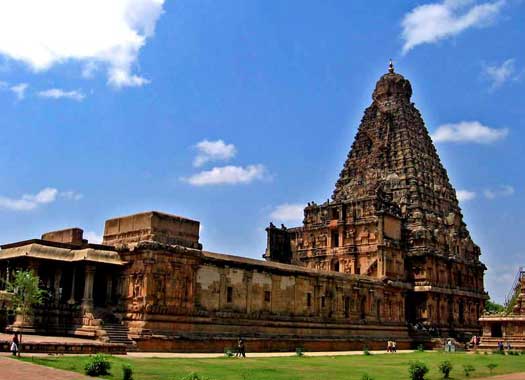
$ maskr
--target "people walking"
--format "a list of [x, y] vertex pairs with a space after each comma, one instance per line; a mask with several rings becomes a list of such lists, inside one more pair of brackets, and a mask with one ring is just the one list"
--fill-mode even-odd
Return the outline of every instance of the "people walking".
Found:
[[245, 348], [245, 344], [242, 338], [239, 338], [238, 343], [238, 356], [243, 356], [241, 357], [246, 358]]
[[15, 356], [18, 354], [19, 350], [19, 342], [18, 335], [19, 334], [15, 333], [12, 339], [10, 350], [11, 351], [13, 356]]

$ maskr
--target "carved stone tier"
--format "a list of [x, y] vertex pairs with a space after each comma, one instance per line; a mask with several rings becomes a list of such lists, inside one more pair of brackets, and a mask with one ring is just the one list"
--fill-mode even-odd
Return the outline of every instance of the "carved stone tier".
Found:
[[[353, 144], [335, 187], [332, 198], [321, 204], [311, 202], [305, 207], [303, 225], [295, 228], [275, 227], [272, 223], [267, 230], [268, 244], [264, 257], [268, 260], [301, 265], [326, 271], [336, 271], [410, 282], [414, 288], [407, 296], [407, 315], [410, 322], [437, 325], [447, 329], [477, 326], [477, 322], [467, 321], [466, 312], [479, 316], [487, 296], [483, 287], [483, 275], [486, 268], [479, 260], [480, 249], [472, 240], [464, 222], [456, 195], [419, 112], [411, 102], [412, 88], [409, 81], [390, 67], [389, 72], [380, 78], [372, 95], [372, 104], [366, 109]], [[448, 300], [437, 305], [435, 293], [447, 294]]]

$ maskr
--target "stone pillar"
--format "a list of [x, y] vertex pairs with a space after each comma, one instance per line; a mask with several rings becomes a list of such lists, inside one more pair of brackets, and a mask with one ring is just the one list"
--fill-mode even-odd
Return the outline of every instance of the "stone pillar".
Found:
[[320, 307], [320, 289], [321, 287], [319, 283], [319, 279], [318, 278], [315, 284], [314, 283], [313, 290], [312, 299], [313, 305], [312, 309], [314, 310], [314, 315], [316, 316], [320, 316], [320, 312], [321, 308]]
[[[251, 300], [250, 296], [251, 292], [251, 288], [252, 276], [253, 276], [252, 272], [246, 271], [244, 273], [243, 280], [245, 284], [245, 310], [246, 314], [249, 314], [251, 310], [250, 306]], [[271, 294], [271, 301], [273, 301], [273, 294]]]
[[58, 265], [55, 269], [54, 282], [53, 286], [55, 295], [54, 293], [55, 302], [58, 306], [61, 300], [62, 290], [60, 286], [61, 282], [62, 274], [62, 267]]
[[441, 309], [442, 301], [440, 293], [436, 294], [436, 321], [437, 325], [441, 325], [442, 316]]
[[32, 272], [33, 274], [38, 276], [39, 263], [37, 260], [33, 259], [34, 260], [29, 260], [28, 265], [28, 270]]
[[7, 261], [6, 266], [6, 283], [7, 285], [10, 281], [10, 272], [11, 270], [9, 265], [9, 261]]
[[106, 305], [110, 305], [112, 302], [113, 281], [111, 274], [108, 273], [106, 276]]
[[88, 312], [92, 311], [93, 307], [93, 289], [95, 270], [96, 270], [95, 266], [90, 265], [86, 265], [85, 270], [84, 293], [82, 301], [82, 306], [81, 304], [83, 310]]
[[155, 263], [154, 259], [149, 258], [143, 260], [144, 266], [144, 273], [142, 294], [143, 298], [143, 302], [144, 306], [155, 303], [155, 298], [154, 291], [155, 287], [154, 282], [155, 281], [153, 273], [153, 267]]
[[76, 274], [76, 270], [77, 270], [76, 266], [74, 267], [73, 268], [72, 277], [71, 292], [69, 300], [66, 302], [71, 305], [72, 305], [76, 303], [75, 298], [75, 292]]

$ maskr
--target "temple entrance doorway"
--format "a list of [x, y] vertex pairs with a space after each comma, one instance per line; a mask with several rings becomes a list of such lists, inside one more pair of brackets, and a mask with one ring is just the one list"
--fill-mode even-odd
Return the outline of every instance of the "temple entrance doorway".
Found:
[[95, 277], [93, 289], [93, 304], [98, 307], [106, 305], [106, 286], [104, 286], [106, 281], [105, 274], [100, 270], [95, 271]]
[[502, 337], [503, 335], [502, 331], [502, 327], [501, 323], [495, 323], [491, 325], [491, 337]]

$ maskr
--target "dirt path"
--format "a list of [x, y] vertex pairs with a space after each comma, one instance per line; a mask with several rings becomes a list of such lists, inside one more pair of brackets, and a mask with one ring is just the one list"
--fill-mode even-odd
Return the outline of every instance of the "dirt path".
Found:
[[525, 373], [515, 373], [511, 374], [501, 375], [485, 378], [479, 378], [475, 380], [525, 380]]
[[61, 380], [78, 380], [93, 379], [77, 373], [66, 371], [24, 362], [6, 357], [0, 357], [0, 380], [34, 380], [38, 379]]

